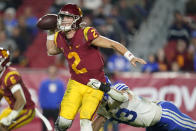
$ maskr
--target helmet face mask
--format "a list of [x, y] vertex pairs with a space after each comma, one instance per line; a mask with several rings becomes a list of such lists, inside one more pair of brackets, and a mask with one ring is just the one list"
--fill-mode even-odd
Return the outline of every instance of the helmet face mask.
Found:
[[[80, 27], [80, 24], [82, 20], [82, 14], [81, 9], [76, 6], [78, 5], [72, 4], [68, 4], [64, 6], [63, 6], [59, 12], [58, 14], [57, 23], [57, 28], [62, 31], [66, 32], [72, 30], [72, 29], [76, 29]], [[68, 22], [64, 21], [64, 20], [66, 16], [69, 20], [69, 16], [70, 17], [74, 18], [73, 19], [72, 23], [69, 23], [69, 21]], [[69, 24], [71, 25], [66, 25]]]

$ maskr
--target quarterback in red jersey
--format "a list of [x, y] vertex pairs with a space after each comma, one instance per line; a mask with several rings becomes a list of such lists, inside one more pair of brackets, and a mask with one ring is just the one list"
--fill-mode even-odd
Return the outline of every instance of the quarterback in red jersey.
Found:
[[32, 121], [35, 115], [35, 105], [33, 101], [31, 100], [31, 96], [29, 92], [25, 86], [18, 71], [14, 68], [8, 67], [10, 63], [9, 61], [10, 57], [9, 53], [6, 49], [0, 48], [0, 100], [4, 97], [7, 102], [10, 106], [8, 108], [4, 109], [0, 115], [0, 130], [6, 131], [18, 128]]
[[56, 122], [56, 131], [64, 131], [70, 127], [75, 116], [80, 108], [80, 123], [81, 131], [92, 131], [92, 123], [91, 121], [101, 100], [103, 96], [103, 92], [94, 89], [86, 85], [90, 78], [95, 78], [104, 83], [105, 83], [105, 78], [103, 69], [104, 63], [100, 53], [98, 47], [108, 48], [112, 48], [118, 52], [123, 55], [135, 66], [135, 63], [138, 62], [142, 64], [146, 64], [144, 60], [136, 57], [121, 44], [117, 42], [113, 41], [102, 36], [97, 32], [95, 28], [91, 27], [81, 27], [82, 15], [82, 11], [77, 5], [73, 4], [67, 4], [62, 7], [58, 14], [57, 23], [57, 27], [58, 31], [49, 31], [46, 44], [47, 46], [47, 51], [49, 55], [55, 55], [61, 53], [63, 53], [68, 62], [71, 75], [71, 77], [68, 83], [66, 92], [61, 103], [60, 111], [59, 116]]

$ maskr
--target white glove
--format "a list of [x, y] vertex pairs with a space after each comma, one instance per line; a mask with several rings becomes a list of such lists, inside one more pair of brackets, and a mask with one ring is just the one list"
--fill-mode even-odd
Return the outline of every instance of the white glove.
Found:
[[12, 120], [8, 117], [1, 119], [0, 123], [4, 125], [5, 126], [9, 126], [12, 122]]
[[6, 117], [0, 120], [0, 124], [1, 123], [6, 126], [9, 126], [16, 117], [18, 116], [19, 112], [15, 110], [11, 110], [13, 111]]
[[86, 84], [89, 86], [95, 89], [99, 89], [101, 85], [101, 82], [99, 80], [95, 79], [90, 79], [88, 83]]

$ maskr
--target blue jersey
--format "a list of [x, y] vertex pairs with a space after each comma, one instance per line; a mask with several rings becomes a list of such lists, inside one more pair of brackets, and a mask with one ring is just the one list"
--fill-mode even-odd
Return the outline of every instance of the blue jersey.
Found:
[[40, 105], [42, 109], [55, 109], [59, 108], [59, 106], [63, 97], [65, 89], [64, 90], [64, 85], [63, 81], [62, 81], [58, 79], [53, 80], [49, 79], [45, 79], [47, 80], [42, 81], [39, 92], [39, 99]]
[[196, 129], [196, 121], [193, 121], [190, 117], [186, 115], [181, 112], [180, 111], [175, 105], [171, 103], [166, 101], [163, 101], [158, 103], [162, 108], [162, 115], [160, 121], [156, 124], [155, 125], [148, 128], [147, 127], [147, 131], [195, 131]]

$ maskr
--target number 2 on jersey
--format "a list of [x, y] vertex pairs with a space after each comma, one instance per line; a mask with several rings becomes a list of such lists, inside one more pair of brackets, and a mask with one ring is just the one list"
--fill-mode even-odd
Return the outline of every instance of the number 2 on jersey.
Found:
[[93, 37], [95, 38], [99, 35], [97, 35], [95, 29], [92, 29], [91, 32], [93, 33]]
[[87, 69], [86, 68], [78, 69], [77, 68], [77, 67], [80, 62], [81, 61], [79, 56], [78, 53], [74, 52], [70, 52], [68, 55], [68, 59], [71, 59], [73, 56], [75, 60], [74, 61], [72, 65], [72, 69], [74, 70], [76, 74], [82, 74], [87, 72]]

